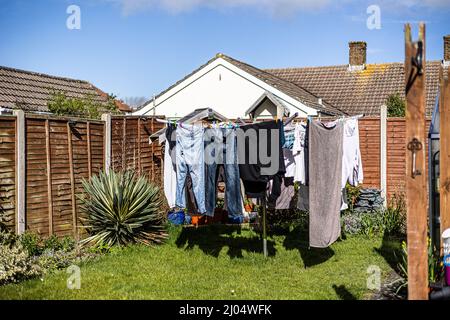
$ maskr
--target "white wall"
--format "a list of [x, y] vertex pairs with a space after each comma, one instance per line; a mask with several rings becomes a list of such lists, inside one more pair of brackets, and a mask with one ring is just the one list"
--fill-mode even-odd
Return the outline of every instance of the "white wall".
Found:
[[194, 110], [200, 108], [211, 108], [228, 118], [244, 117], [245, 112], [264, 92], [264, 90], [229, 70], [220, 64], [214, 69], [173, 96], [158, 105], [156, 109], [156, 114], [164, 115], [168, 117], [182, 117]]
[[[211, 108], [228, 118], [245, 117], [245, 112], [268, 89], [267, 84], [247, 74], [241, 70], [220, 59], [206, 67], [156, 99], [156, 109], [155, 114], [170, 117], [179, 118], [199, 108]], [[134, 113], [136, 115], [149, 115], [153, 114], [153, 104], [151, 101], [148, 105]], [[299, 106], [294, 106], [293, 102], [289, 101], [290, 97], [278, 97], [283, 100], [288, 107], [293, 112], [299, 111]], [[271, 92], [276, 95], [278, 92]]]

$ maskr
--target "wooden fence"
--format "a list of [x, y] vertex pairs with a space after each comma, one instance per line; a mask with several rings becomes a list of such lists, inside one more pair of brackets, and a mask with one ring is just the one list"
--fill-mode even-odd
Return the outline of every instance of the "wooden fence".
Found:
[[[22, 115], [13, 116], [0, 116], [0, 208], [5, 211], [8, 226], [20, 233], [26, 230], [45, 236], [52, 234], [59, 236], [71, 235], [77, 237], [80, 233], [80, 196], [83, 192], [82, 181], [98, 173], [105, 168], [105, 158], [122, 159], [120, 163], [114, 162], [113, 169], [117, 170], [133, 168], [155, 181], [161, 181], [161, 147], [156, 143], [149, 145], [149, 136], [163, 126], [151, 118], [121, 117], [113, 117], [109, 128], [104, 121], [54, 117], [39, 115]], [[112, 139], [107, 142], [105, 138], [107, 129], [111, 132]], [[113, 147], [110, 155], [106, 152], [108, 144]], [[17, 194], [24, 194], [22, 201], [18, 200]], [[120, 129], [125, 135], [115, 134]]]
[[16, 225], [15, 214], [15, 209], [16, 193], [15, 186], [16, 176], [16, 118], [14, 117], [0, 116], [0, 210], [3, 210], [7, 219], [6, 224], [8, 227], [12, 228]]
[[[163, 167], [161, 148], [157, 140], [151, 143], [149, 138], [151, 134], [163, 128], [165, 124], [155, 121], [154, 117], [114, 116], [111, 119], [112, 150], [111, 165], [112, 170], [119, 170], [133, 169], [138, 173], [147, 176], [150, 181], [160, 184], [162, 183]], [[155, 117], [159, 119], [164, 117]]]
[[[395, 194], [400, 194], [405, 192], [406, 163], [405, 160], [406, 153], [405, 130], [405, 118], [387, 118], [386, 140], [387, 150], [386, 158], [387, 168], [386, 194], [388, 199]], [[381, 131], [380, 118], [363, 118], [359, 120], [360, 145], [364, 174], [364, 187], [370, 187], [381, 188]], [[425, 149], [427, 155], [428, 145], [428, 141], [426, 141]], [[430, 120], [427, 120], [427, 131], [430, 126]]]
[[[81, 181], [103, 170], [108, 159], [112, 170], [133, 169], [140, 174], [146, 175], [150, 180], [158, 184], [163, 182], [163, 159], [161, 147], [157, 140], [150, 143], [149, 136], [165, 126], [152, 117], [112, 116], [108, 120], [102, 121], [62, 118], [22, 114], [22, 116], [0, 116], [0, 206], [9, 218], [7, 224], [19, 232], [28, 230], [44, 235], [54, 234], [58, 236], [77, 235], [79, 230], [80, 202], [78, 196], [82, 194]], [[388, 197], [405, 191], [405, 120], [401, 118], [388, 118], [386, 125], [386, 164], [387, 169], [386, 190]], [[359, 123], [361, 152], [364, 170], [364, 187], [381, 188], [381, 125], [380, 118], [362, 118]]]

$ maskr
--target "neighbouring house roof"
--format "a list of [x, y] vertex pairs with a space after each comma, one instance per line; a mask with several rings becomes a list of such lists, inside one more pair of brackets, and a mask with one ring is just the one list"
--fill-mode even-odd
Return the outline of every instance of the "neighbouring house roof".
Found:
[[[257, 78], [267, 84], [305, 105], [328, 115], [342, 115], [347, 113], [334, 106], [321, 97], [317, 96], [305, 89], [297, 85], [263, 70], [257, 68], [248, 64], [230, 57], [221, 53], [219, 53], [213, 58], [178, 81], [157, 95], [154, 99], [157, 99], [195, 74], [218, 59], [222, 59], [233, 65], [243, 71]], [[143, 104], [137, 110], [141, 109], [150, 104], [153, 100], [149, 100]]]
[[[327, 102], [349, 114], [379, 115], [380, 110], [380, 106], [386, 103], [387, 98], [392, 94], [398, 93], [404, 99], [405, 83], [404, 63], [385, 63], [383, 64], [367, 64], [364, 70], [358, 71], [349, 71], [348, 65], [342, 65], [319, 67], [287, 68], [275, 69], [266, 69], [265, 71], [275, 76], [305, 89], [319, 96], [324, 98]], [[439, 70], [441, 63], [440, 61], [427, 61], [426, 66], [426, 105], [427, 115], [431, 115], [434, 105], [439, 85]]]
[[273, 74], [230, 57], [219, 53], [218, 56], [233, 64], [239, 68], [258, 78], [288, 95], [310, 107], [330, 115], [341, 115], [346, 113], [328, 102], [327, 99], [322, 99], [320, 104], [319, 99], [323, 98], [323, 97], [315, 95], [305, 88]]
[[[85, 98], [90, 95], [94, 101], [107, 104], [108, 95], [90, 83], [86, 81], [65, 78], [0, 66], [0, 107], [12, 109], [21, 109], [25, 111], [36, 112], [48, 112], [47, 103], [51, 97], [52, 92], [64, 92], [68, 98]], [[123, 112], [131, 112], [131, 108], [127, 105], [119, 100], [115, 100], [118, 109]]]

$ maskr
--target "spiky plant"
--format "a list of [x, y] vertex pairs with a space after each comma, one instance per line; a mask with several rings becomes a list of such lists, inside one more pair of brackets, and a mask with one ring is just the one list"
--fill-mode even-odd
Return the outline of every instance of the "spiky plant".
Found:
[[112, 171], [107, 174], [102, 172], [88, 181], [84, 180], [83, 185], [85, 193], [80, 199], [82, 204], [81, 209], [85, 217], [81, 218], [82, 224], [87, 230], [89, 236], [80, 242], [81, 244], [106, 245], [110, 246], [117, 245], [126, 245], [130, 243], [141, 243], [147, 245], [161, 243], [167, 236], [163, 221], [161, 210], [162, 203], [158, 187], [152, 184], [143, 176], [137, 176], [131, 171], [117, 173]]

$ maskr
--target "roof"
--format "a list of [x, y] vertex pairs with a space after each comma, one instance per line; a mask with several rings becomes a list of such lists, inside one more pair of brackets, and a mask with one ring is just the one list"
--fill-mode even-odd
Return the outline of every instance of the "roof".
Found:
[[[108, 95], [87, 81], [78, 80], [33, 72], [0, 66], [0, 107], [15, 109], [22, 109], [26, 111], [39, 112], [48, 112], [47, 102], [50, 100], [52, 92], [64, 92], [68, 98], [85, 98], [90, 95], [94, 101], [104, 104], [107, 104]], [[120, 111], [126, 112], [130, 112], [132, 108], [120, 101], [115, 100], [116, 104]]]
[[256, 111], [257, 108], [267, 99], [271, 101], [276, 107], [281, 109], [282, 111], [283, 109], [283, 114], [284, 114], [287, 107], [283, 104], [281, 100], [277, 99], [274, 95], [269, 92], [265, 91], [261, 96], [253, 105], [246, 110], [245, 115], [248, 115]]
[[209, 119], [223, 121], [228, 121], [228, 119], [222, 115], [211, 108], [199, 108], [188, 114], [182, 118], [178, 120], [178, 122], [183, 123], [189, 123], [194, 122], [198, 120]]
[[[320, 96], [315, 95], [303, 87], [263, 70], [259, 69], [248, 64], [222, 54], [217, 55], [223, 58], [237, 67], [243, 70], [265, 82], [306, 105], [329, 115], [341, 115], [346, 113], [329, 103], [327, 100]], [[322, 98], [322, 103], [318, 102], [320, 98]]]
[[[156, 99], [172, 89], [196, 73], [216, 60], [221, 58], [242, 70], [279, 90], [294, 99], [302, 103], [307, 106], [322, 112], [323, 113], [329, 115], [343, 115], [345, 112], [335, 107], [324, 99], [323, 99], [294, 83], [292, 83], [284, 79], [278, 77], [268, 72], [250, 65], [241, 61], [235, 59], [220, 53], [213, 58], [181, 79], [157, 95], [155, 98]], [[139, 107], [138, 110], [151, 103], [153, 99], [151, 99]]]
[[[365, 70], [355, 71], [349, 71], [347, 65], [316, 67], [270, 69], [264, 70], [274, 76], [295, 84], [321, 97], [334, 106], [350, 114], [378, 115], [381, 105], [386, 103], [387, 98], [392, 94], [398, 93], [404, 98], [405, 84], [404, 63], [386, 63], [384, 64], [367, 64]], [[431, 115], [434, 105], [439, 85], [439, 70], [441, 63], [440, 61], [427, 61], [426, 66], [426, 88], [427, 92], [426, 103], [427, 115]]]

